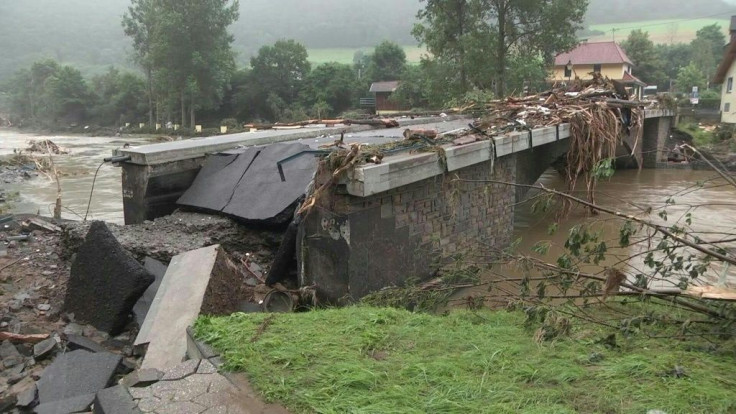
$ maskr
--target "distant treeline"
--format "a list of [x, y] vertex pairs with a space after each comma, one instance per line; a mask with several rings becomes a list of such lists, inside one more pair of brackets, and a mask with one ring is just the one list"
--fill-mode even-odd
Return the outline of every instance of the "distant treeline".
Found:
[[[120, 25], [120, 18], [130, 4], [130, 0], [34, 0], [12, 1], [0, 1], [0, 48], [2, 55], [0, 62], [0, 80], [5, 79], [21, 68], [26, 67], [37, 61], [49, 58], [78, 67], [86, 74], [101, 74], [110, 66], [133, 68], [129, 58], [132, 51]], [[417, 44], [411, 33], [418, 10], [426, 5], [426, 1], [414, 0], [248, 0], [241, 3], [241, 19], [230, 28], [235, 38], [234, 47], [237, 62], [244, 67], [261, 46], [271, 44], [280, 39], [295, 39], [309, 48], [356, 47], [370, 47], [388, 39], [402, 45]], [[641, 21], [655, 19], [693, 18], [721, 13], [725, 17], [735, 8], [720, 0], [703, 0], [688, 2], [677, 0], [591, 0], [586, 17], [587, 24]], [[581, 32], [587, 37], [591, 32]]]

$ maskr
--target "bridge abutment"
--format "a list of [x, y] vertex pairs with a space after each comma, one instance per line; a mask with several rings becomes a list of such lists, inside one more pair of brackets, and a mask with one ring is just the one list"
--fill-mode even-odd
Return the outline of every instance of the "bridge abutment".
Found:
[[515, 190], [513, 186], [488, 183], [482, 181], [495, 180], [514, 183], [516, 179], [516, 155], [511, 155], [494, 161], [490, 160], [460, 169], [452, 173], [436, 176], [366, 197], [360, 197], [337, 191], [322, 199], [301, 225], [298, 250], [300, 285], [316, 285], [319, 298], [335, 304], [356, 299], [387, 286], [401, 286], [412, 280], [427, 280], [442, 267], [451, 264], [457, 256], [486, 252], [496, 246], [506, 246], [511, 242], [514, 220]]

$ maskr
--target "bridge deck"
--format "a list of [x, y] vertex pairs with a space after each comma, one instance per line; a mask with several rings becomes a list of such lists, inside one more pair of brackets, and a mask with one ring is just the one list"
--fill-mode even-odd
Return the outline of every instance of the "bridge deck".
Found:
[[[349, 178], [345, 182], [349, 194], [361, 197], [365, 197], [426, 179], [493, 159], [493, 148], [490, 140], [486, 140], [458, 146], [450, 145], [444, 146], [446, 163], [440, 162], [440, 158], [435, 152], [414, 154], [404, 153], [384, 158], [382, 164], [367, 164], [356, 167]], [[531, 131], [515, 132], [493, 138], [497, 158], [569, 138], [570, 134], [570, 124], [562, 124], [557, 127], [550, 127], [535, 129]], [[674, 110], [650, 109], [645, 111], [645, 119], [675, 116]]]

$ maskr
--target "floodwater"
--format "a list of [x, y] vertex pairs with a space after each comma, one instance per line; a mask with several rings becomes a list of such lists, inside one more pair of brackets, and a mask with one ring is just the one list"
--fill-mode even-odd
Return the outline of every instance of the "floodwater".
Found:
[[[736, 239], [736, 188], [729, 185], [714, 172], [670, 169], [617, 171], [611, 179], [599, 183], [596, 192], [596, 202], [602, 206], [668, 226], [687, 226], [686, 221], [689, 217], [691, 221], [690, 230], [707, 242]], [[624, 272], [632, 283], [638, 274], [647, 275], [649, 288], [671, 288], [677, 285], [684, 273], [666, 279], [654, 274], [645, 264], [646, 252], [656, 247], [662, 237], [656, 236], [649, 242], [642, 242], [623, 248], [619, 247], [620, 228], [623, 222], [604, 213], [592, 217], [584, 208], [576, 208], [566, 217], [560, 220], [556, 232], [550, 234], [550, 225], [556, 222], [557, 209], [546, 212], [534, 211], [535, 194], [530, 194], [528, 201], [516, 205], [514, 240], [520, 240], [516, 253], [554, 264], [559, 256], [567, 252], [564, 246], [572, 228], [581, 225], [587, 225], [595, 231], [600, 232], [608, 247], [606, 258], [598, 264], [584, 264], [579, 267], [582, 272], [602, 275], [605, 267], [614, 267]], [[502, 287], [501, 297], [513, 297], [518, 291], [518, 283], [498, 282], [507, 279], [541, 276], [539, 272], [532, 271], [527, 274], [517, 266], [497, 265], [481, 275], [482, 282], [495, 281], [494, 286]], [[736, 288], [736, 266], [725, 267], [720, 263], [712, 263], [708, 272], [692, 284], [699, 285], [718, 285], [719, 277], [725, 274], [725, 286]], [[566, 185], [557, 172], [550, 168], [537, 182], [551, 189], [565, 190]], [[464, 290], [455, 295], [455, 300], [460, 302], [470, 295], [488, 295], [488, 288], [484, 286]], [[545, 254], [534, 253], [533, 248], [540, 241], [549, 243], [549, 251]], [[728, 249], [736, 256], [736, 242], [730, 241], [717, 246]], [[640, 231], [630, 242], [646, 239], [646, 231]], [[582, 199], [586, 198], [585, 191], [578, 191], [573, 194]], [[666, 219], [659, 214], [666, 210]], [[504, 303], [505, 299], [501, 298], [498, 303]]]
[[[660, 169], [656, 170], [626, 170], [616, 172], [612, 179], [598, 183], [597, 201], [600, 205], [669, 225], [675, 224], [684, 225], [685, 214], [692, 213], [692, 229], [699, 232], [701, 237], [709, 241], [736, 238], [736, 188], [726, 185], [714, 172]], [[603, 214], [591, 218], [583, 209], [577, 209], [559, 223], [559, 230], [552, 235], [548, 234], [549, 225], [554, 222], [556, 212], [534, 213], [531, 207], [535, 199], [532, 193], [532, 200], [516, 205], [514, 239], [521, 239], [517, 252], [552, 262], [565, 251], [564, 244], [571, 227], [581, 224], [588, 224], [601, 231], [609, 248], [608, 257], [599, 265], [587, 265], [581, 270], [592, 273], [600, 273], [603, 266], [613, 266], [631, 275], [652, 273], [644, 264], [644, 255], [628, 258], [647, 249], [647, 244], [639, 244], [624, 248], [617, 248], [621, 222]], [[63, 218], [78, 219], [84, 216], [87, 209], [93, 177], [103, 158], [110, 156], [113, 150], [129, 142], [131, 146], [146, 144], [149, 138], [117, 137], [41, 136], [0, 129], [0, 156], [12, 154], [14, 149], [26, 149], [30, 140], [50, 139], [69, 151], [70, 155], [57, 155], [52, 158], [61, 172]], [[88, 218], [122, 223], [121, 169], [105, 163], [99, 170]], [[12, 203], [12, 212], [51, 215], [56, 197], [56, 184], [48, 177], [40, 177], [17, 184], [0, 184], [7, 193], [18, 192], [20, 197]], [[538, 181], [549, 188], [564, 189], [565, 184], [556, 172], [550, 169]], [[550, 250], [544, 257], [532, 252], [532, 248], [538, 241], [550, 241]], [[715, 283], [724, 269], [717, 264], [704, 278], [710, 284]], [[653, 280], [650, 287], [670, 286], [678, 281]], [[736, 265], [729, 270], [729, 283], [736, 282]], [[513, 276], [516, 270], [506, 268], [498, 270], [506, 276]], [[667, 212], [667, 222], [657, 215], [664, 206]], [[726, 248], [736, 249], [736, 242], [720, 245]], [[646, 209], [653, 211], [649, 215], [641, 214]], [[585, 194], [579, 191], [578, 196], [585, 199]]]
[[[69, 155], [53, 155], [53, 161], [61, 175], [63, 219], [80, 220], [86, 213], [95, 172], [105, 157], [111, 156], [113, 149], [121, 147], [126, 143], [137, 145], [146, 143], [150, 138], [130, 137], [96, 137], [55, 135], [47, 136], [21, 133], [12, 130], [0, 129], [0, 156], [12, 155], [14, 150], [27, 149], [29, 141], [49, 139], [64, 149], [69, 151]], [[123, 223], [121, 180], [121, 169], [106, 163], [99, 170], [91, 203], [88, 218], [118, 223]], [[7, 193], [19, 193], [18, 197], [12, 200], [11, 213], [39, 213], [46, 216], [52, 216], [57, 194], [56, 184], [51, 178], [42, 175], [37, 178], [13, 184], [0, 183], [0, 187]]]

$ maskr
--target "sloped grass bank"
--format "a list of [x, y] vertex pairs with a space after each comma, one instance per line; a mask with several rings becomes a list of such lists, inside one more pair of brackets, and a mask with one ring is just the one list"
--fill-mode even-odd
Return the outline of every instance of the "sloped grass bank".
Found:
[[720, 343], [717, 347], [708, 342], [650, 339], [640, 334], [624, 339], [618, 334], [616, 345], [602, 339], [611, 333], [592, 325], [575, 325], [569, 337], [539, 344], [534, 339], [535, 327], [525, 327], [523, 312], [481, 312], [455, 311], [444, 317], [398, 310], [357, 306], [347, 308], [288, 314], [237, 314], [227, 317], [201, 317], [195, 327], [197, 336], [222, 351], [227, 369], [246, 372], [255, 387], [270, 401], [279, 401], [295, 413], [643, 413], [654, 408], [669, 413], [736, 413], [736, 380], [733, 341]]

